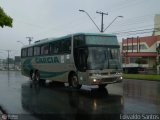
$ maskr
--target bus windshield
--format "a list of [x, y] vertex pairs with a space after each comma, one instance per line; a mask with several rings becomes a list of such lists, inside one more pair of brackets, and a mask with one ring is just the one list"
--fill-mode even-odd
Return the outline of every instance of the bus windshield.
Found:
[[119, 52], [119, 48], [115, 48], [101, 47], [88, 47], [88, 51], [87, 66], [88, 69], [101, 69], [99, 70], [108, 69], [120, 69], [121, 65], [120, 67], [120, 59]]

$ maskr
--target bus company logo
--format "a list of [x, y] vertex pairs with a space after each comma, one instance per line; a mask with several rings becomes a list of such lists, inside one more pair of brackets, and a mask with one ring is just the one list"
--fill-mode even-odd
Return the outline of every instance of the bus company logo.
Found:
[[36, 63], [60, 63], [58, 57], [38, 57], [35, 59]]

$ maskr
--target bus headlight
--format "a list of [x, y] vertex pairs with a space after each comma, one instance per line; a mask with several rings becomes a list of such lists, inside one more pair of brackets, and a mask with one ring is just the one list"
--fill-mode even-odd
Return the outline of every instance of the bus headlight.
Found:
[[99, 79], [93, 78], [92, 80], [92, 84], [97, 84], [101, 81]]
[[95, 79], [93, 79], [93, 82], [97, 82], [97, 80]]

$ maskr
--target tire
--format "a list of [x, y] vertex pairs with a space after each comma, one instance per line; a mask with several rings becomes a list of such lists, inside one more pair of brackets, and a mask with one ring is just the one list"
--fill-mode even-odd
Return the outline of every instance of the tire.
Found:
[[80, 89], [82, 85], [79, 84], [78, 78], [76, 74], [72, 74], [69, 78], [70, 78], [69, 83], [69, 85], [73, 87], [73, 88]]
[[107, 84], [101, 84], [100, 86], [99, 84], [99, 89], [105, 89], [106, 85]]
[[36, 71], [35, 76], [35, 81], [40, 85], [45, 85], [46, 80], [44, 79], [40, 79], [40, 75], [39, 71]]
[[35, 74], [36, 73], [32, 72], [30, 74], [30, 78], [33, 82], [35, 79]]
[[39, 82], [40, 80], [40, 76], [39, 71], [36, 71], [35, 74], [35, 81]]

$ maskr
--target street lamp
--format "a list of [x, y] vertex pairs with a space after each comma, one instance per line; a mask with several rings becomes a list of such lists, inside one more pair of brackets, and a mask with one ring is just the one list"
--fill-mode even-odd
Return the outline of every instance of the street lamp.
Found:
[[94, 21], [88, 13], [84, 10], [78, 10], [81, 12], [87, 13], [86, 14], [91, 20], [99, 31], [101, 32], [101, 31]]
[[106, 27], [104, 31], [106, 31], [106, 29], [108, 29], [111, 25], [111, 23], [112, 25], [114, 21], [118, 18], [123, 18], [123, 16], [118, 16], [114, 19], [113, 20], [107, 27]]
[[24, 43], [20, 41], [16, 41], [22, 44], [23, 46], [24, 44]]

